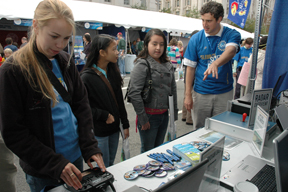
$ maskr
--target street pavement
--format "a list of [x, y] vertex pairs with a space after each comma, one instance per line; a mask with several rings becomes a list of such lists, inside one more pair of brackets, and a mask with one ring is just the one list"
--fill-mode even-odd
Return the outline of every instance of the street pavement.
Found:
[[[130, 147], [130, 152], [131, 158], [140, 154], [141, 143], [140, 141], [139, 132], [136, 133], [135, 127], [136, 129], [135, 123], [136, 115], [133, 107], [132, 104], [128, 103], [125, 100], [126, 109], [128, 114], [128, 118], [130, 123], [130, 135], [129, 139]], [[178, 115], [178, 121], [176, 121], [177, 137], [193, 131], [193, 126], [189, 125], [186, 125], [186, 123], [182, 121], [181, 122], [182, 116], [182, 109], [184, 93], [184, 82], [180, 80], [180, 81], [177, 82], [177, 100], [179, 112]], [[28, 192], [31, 190], [26, 182], [25, 175], [22, 169], [19, 165], [19, 160], [17, 156], [15, 156], [14, 160], [18, 170], [16, 177], [16, 187], [18, 192]], [[120, 136], [119, 143], [117, 154], [115, 160], [115, 164], [121, 162], [121, 160], [122, 138]], [[124, 97], [126, 92], [128, 83], [130, 79], [130, 74], [129, 74], [125, 76], [124, 81], [124, 85], [122, 89], [123, 93], [123, 97]], [[84, 165], [84, 170], [89, 168], [85, 162]], [[175, 73], [175, 77], [178, 78], [177, 73]]]

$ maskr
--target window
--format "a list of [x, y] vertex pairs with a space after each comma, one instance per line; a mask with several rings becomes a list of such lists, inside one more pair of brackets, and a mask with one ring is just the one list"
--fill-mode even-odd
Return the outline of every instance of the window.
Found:
[[190, 5], [190, 0], [187, 0], [186, 3], [186, 5]]
[[130, 4], [129, 0], [124, 0], [124, 5], [129, 5]]
[[104, 2], [111, 2], [111, 0], [104, 0]]
[[186, 10], [186, 15], [189, 15], [190, 14], [190, 10]]
[[176, 15], [180, 15], [180, 12], [178, 11], [176, 11]]
[[170, 6], [170, 2], [167, 2], [167, 7], [169, 10]]
[[176, 0], [176, 6], [179, 7], [179, 0]]

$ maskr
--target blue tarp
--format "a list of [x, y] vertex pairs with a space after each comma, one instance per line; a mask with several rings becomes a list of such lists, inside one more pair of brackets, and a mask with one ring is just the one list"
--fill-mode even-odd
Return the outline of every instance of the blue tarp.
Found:
[[[269, 32], [266, 52], [264, 69], [263, 74], [263, 81], [262, 88], [274, 88], [275, 85], [279, 76], [288, 70], [288, 27], [287, 23], [288, 13], [288, 5], [287, 0], [276, 0], [273, 13]], [[279, 92], [288, 89], [288, 74], [282, 84], [280, 88]]]

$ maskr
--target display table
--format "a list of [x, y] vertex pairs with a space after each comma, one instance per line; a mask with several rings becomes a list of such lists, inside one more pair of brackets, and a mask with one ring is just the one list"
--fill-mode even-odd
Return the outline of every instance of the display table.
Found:
[[[167, 148], [168, 149], [172, 150], [173, 145], [182, 143], [186, 142], [197, 141], [202, 140], [198, 137], [207, 133], [211, 131], [211, 130], [203, 128], [197, 130], [163, 145], [141, 154], [107, 168], [108, 171], [114, 175], [115, 180], [113, 184], [117, 192], [121, 192], [133, 186], [133, 185], [137, 185], [149, 189], [155, 189], [163, 182], [167, 182], [168, 177], [174, 173], [174, 171], [168, 171], [168, 175], [166, 177], [162, 178], [153, 177], [149, 178], [139, 177], [137, 179], [130, 181], [124, 179], [124, 173], [133, 169], [134, 166], [147, 163], [152, 159], [146, 156], [152, 153], [166, 153]], [[241, 144], [230, 150], [223, 149], [230, 153], [230, 161], [222, 161], [222, 165], [220, 181], [226, 183], [223, 175], [238, 163], [242, 159], [248, 155], [257, 156], [257, 153], [253, 150], [252, 143], [244, 141]], [[265, 154], [271, 158], [271, 154], [273, 154], [272, 148], [272, 137], [269, 141], [271, 144], [267, 144], [265, 151], [264, 158]], [[65, 192], [66, 190], [61, 186], [49, 191], [52, 192]], [[224, 192], [230, 190], [224, 188], [220, 186], [217, 192]], [[106, 191], [112, 191], [109, 186]], [[273, 158], [271, 159], [267, 159], [273, 161]]]
[[136, 59], [136, 55], [132, 54], [126, 54], [125, 57], [125, 69], [126, 73], [130, 74], [133, 69], [134, 65], [134, 60]]

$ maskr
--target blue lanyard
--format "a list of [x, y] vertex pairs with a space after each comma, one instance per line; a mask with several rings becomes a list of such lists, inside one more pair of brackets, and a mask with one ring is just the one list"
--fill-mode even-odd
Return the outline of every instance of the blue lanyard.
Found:
[[217, 47], [220, 41], [221, 37], [218, 37], [216, 47], [215, 52], [214, 52], [214, 48], [213, 50], [212, 45], [209, 39], [209, 35], [207, 38], [207, 39], [212, 52], [212, 53], [216, 53], [215, 54], [216, 56]]
[[103, 73], [103, 74], [106, 78], [108, 80], [106, 72], [95, 64], [92, 65], [92, 66], [97, 69], [102, 73]]

